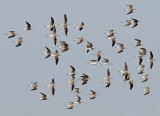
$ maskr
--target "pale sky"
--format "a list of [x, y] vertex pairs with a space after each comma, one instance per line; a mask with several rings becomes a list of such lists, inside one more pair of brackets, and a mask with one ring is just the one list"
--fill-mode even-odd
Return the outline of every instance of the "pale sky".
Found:
[[[158, 15], [160, 1], [158, 0], [151, 1], [151, 0], [108, 0], [95, 1], [91, 0], [67, 0], [46, 0], [42, 1], [36, 0], [1, 0], [0, 9], [0, 28], [0, 48], [1, 58], [0, 62], [1, 66], [1, 70], [0, 77], [1, 77], [0, 86], [1, 97], [0, 102], [0, 115], [9, 116], [33, 116], [68, 115], [74, 115], [78, 116], [87, 115], [109, 115], [113, 116], [117, 115], [124, 116], [160, 116], [160, 94], [159, 89], [160, 85], [159, 70], [160, 57], [159, 52], [160, 47], [158, 38], [159, 34], [160, 16]], [[74, 101], [78, 98], [70, 91], [70, 84], [66, 82], [71, 78], [67, 75], [70, 71], [70, 64], [76, 68], [76, 79], [77, 81], [84, 72], [92, 78], [86, 85], [81, 85], [80, 80], [75, 83], [76, 87], [79, 87], [81, 92], [79, 95], [82, 99], [82, 103], [77, 105], [71, 110], [65, 109], [68, 102]], [[52, 39], [45, 37], [50, 34], [49, 29], [43, 26], [50, 24], [50, 19], [51, 15], [54, 19], [58, 36], [58, 41], [65, 41], [69, 44], [71, 49], [66, 52], [62, 53], [58, 46], [59, 42], [57, 42], [57, 46], [54, 45]], [[137, 55], [140, 47], [134, 47], [133, 45], [135, 37], [141, 39], [143, 44], [141, 47], [145, 47], [147, 50], [147, 54], [142, 64], [146, 66], [144, 74], [139, 75], [137, 68], [139, 67], [138, 60], [132, 56]], [[116, 43], [115, 47], [111, 47], [111, 41], [107, 39], [105, 32], [111, 29], [115, 30], [117, 39], [117, 43], [123, 43], [126, 47], [123, 53], [117, 54]], [[118, 71], [122, 69], [124, 65], [125, 61], [127, 64], [133, 80], [135, 81], [133, 89], [130, 92], [128, 83], [124, 83], [122, 78]], [[102, 58], [107, 57], [113, 65], [108, 66], [100, 65], [95, 65], [95, 66], [88, 64], [89, 60], [96, 59], [95, 53], [100, 49], [104, 54]], [[53, 51], [58, 50], [61, 54], [58, 65], [56, 66], [53, 58], [44, 59], [45, 55], [41, 54], [45, 49], [45, 45]], [[93, 44], [95, 50], [88, 53], [84, 50], [84, 46], [76, 45], [75, 39], [81, 36]], [[100, 79], [105, 77], [107, 68], [109, 68], [113, 82], [109, 88], [105, 88], [105, 84], [101, 83], [104, 80]], [[132, 29], [131, 26], [125, 27], [122, 22], [130, 18], [135, 18], [140, 21], [138, 26]], [[65, 13], [68, 18], [68, 35], [65, 36], [63, 28], [57, 24], [63, 23], [63, 17]], [[49, 84], [53, 77], [56, 83], [56, 89], [55, 96], [51, 95], [50, 88], [44, 87]], [[149, 69], [149, 63], [145, 60], [149, 59], [149, 51], [152, 51], [155, 59], [153, 69]], [[125, 10], [127, 4], [132, 4], [136, 10], [131, 15], [127, 15]], [[36, 91], [31, 91], [29, 85], [36, 80], [40, 85]], [[6, 33], [14, 29], [18, 35], [12, 39], [8, 39]], [[16, 41], [20, 35], [24, 41], [22, 46], [15, 48], [16, 43], [11, 41]], [[89, 99], [90, 90], [96, 91], [98, 95], [96, 99], [92, 100]], [[72, 27], [79, 25], [83, 21], [86, 27], [84, 30], [80, 31]], [[21, 30], [26, 26], [25, 21], [28, 21], [32, 26], [33, 30], [29, 31]], [[140, 77], [147, 73], [151, 79], [145, 83], [141, 83], [142, 79]], [[144, 96], [142, 90], [145, 87], [151, 87], [151, 94]], [[48, 96], [49, 100], [40, 102], [39, 97], [41, 97], [40, 92], [44, 93]]]

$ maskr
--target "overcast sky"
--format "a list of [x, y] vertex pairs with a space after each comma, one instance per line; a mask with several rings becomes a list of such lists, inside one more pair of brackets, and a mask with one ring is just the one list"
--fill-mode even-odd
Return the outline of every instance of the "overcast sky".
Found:
[[[81, 116], [82, 115], [105, 115], [138, 116], [160, 116], [160, 94], [159, 89], [160, 85], [159, 70], [160, 57], [159, 34], [160, 16], [158, 15], [160, 0], [132, 0], [103, 0], [99, 1], [87, 0], [41, 0], [1, 0], [0, 9], [0, 49], [1, 57], [0, 63], [1, 69], [0, 78], [1, 76], [0, 87], [1, 96], [0, 103], [0, 115], [11, 116], [30, 116], [71, 115]], [[76, 68], [76, 81], [75, 86], [80, 88], [81, 93], [79, 95], [82, 99], [82, 103], [75, 106], [73, 110], [68, 110], [65, 105], [72, 101], [74, 101], [78, 98], [72, 92], [71, 94], [70, 84], [65, 81], [71, 80], [67, 74], [71, 71], [70, 64]], [[48, 28], [44, 27], [50, 23], [51, 15], [54, 19], [58, 36], [58, 41], [66, 41], [70, 46], [71, 49], [66, 52], [62, 53], [58, 46], [59, 42], [58, 42], [56, 47], [51, 38], [45, 37], [51, 33]], [[143, 75], [138, 74], [138, 59], [134, 58], [133, 56], [137, 55], [140, 47], [134, 47], [133, 45], [135, 37], [141, 39], [143, 44], [141, 47], [145, 47], [147, 50], [147, 54], [142, 64], [144, 64], [146, 69]], [[126, 47], [123, 53], [118, 54], [116, 48], [111, 46], [111, 41], [107, 39], [105, 32], [111, 29], [115, 30], [117, 39], [117, 43], [123, 43]], [[122, 69], [124, 65], [125, 61], [127, 64], [133, 80], [135, 81], [133, 89], [130, 92], [128, 83], [124, 83], [122, 78], [118, 71]], [[111, 66], [95, 65], [86, 64], [92, 59], [96, 59], [96, 55], [93, 55], [100, 49], [104, 54], [101, 58], [108, 58], [112, 64]], [[45, 50], [45, 45], [52, 51], [58, 50], [61, 54], [58, 65], [56, 66], [53, 58], [44, 59], [45, 55], [41, 53]], [[82, 45], [76, 45], [75, 39], [79, 37], [83, 37], [88, 41], [92, 43], [95, 49], [87, 54]], [[105, 88], [105, 84], [101, 83], [104, 80], [100, 79], [105, 77], [107, 68], [109, 68], [113, 82], [109, 88]], [[140, 21], [138, 26], [134, 28], [130, 26], [126, 27], [121, 23], [130, 18], [135, 18]], [[63, 23], [64, 14], [66, 14], [68, 18], [68, 35], [65, 36], [63, 28], [57, 24]], [[81, 85], [81, 81], [78, 81], [83, 72], [87, 74], [92, 78], [86, 85]], [[50, 88], [44, 87], [49, 84], [53, 77], [56, 83], [56, 91], [54, 96], [51, 95]], [[149, 69], [149, 63], [145, 60], [149, 59], [149, 51], [152, 51], [155, 59], [153, 69]], [[126, 15], [126, 4], [132, 4], [136, 10], [131, 15]], [[37, 81], [40, 85], [36, 91], [30, 91], [30, 83]], [[18, 35], [12, 39], [8, 39], [6, 33], [12, 30], [14, 30]], [[16, 43], [11, 41], [16, 41], [18, 37], [22, 37], [24, 41], [21, 47], [15, 47]], [[90, 90], [96, 91], [98, 95], [96, 99], [92, 100], [89, 99]], [[151, 87], [151, 94], [144, 96], [142, 91], [144, 87]], [[29, 31], [21, 30], [26, 26], [25, 21], [28, 21], [32, 26], [33, 30]], [[141, 83], [142, 79], [138, 77], [144, 76], [144, 74], [148, 74], [151, 79], [145, 83]], [[41, 97], [40, 92], [44, 93], [48, 96], [49, 100], [40, 102], [39, 97]], [[83, 21], [86, 27], [84, 30], [80, 31], [72, 27], [78, 26]]]

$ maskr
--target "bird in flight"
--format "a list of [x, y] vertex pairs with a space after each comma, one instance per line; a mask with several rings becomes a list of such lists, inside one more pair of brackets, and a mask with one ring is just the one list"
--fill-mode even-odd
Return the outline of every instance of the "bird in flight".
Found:
[[68, 33], [68, 27], [66, 27], [70, 24], [67, 23], [67, 17], [65, 13], [64, 16], [64, 22], [62, 24], [58, 24], [62, 26], [63, 26], [66, 37]]
[[51, 83], [47, 86], [51, 88], [52, 95], [56, 94], [55, 93], [55, 82], [54, 77], [51, 82]]
[[47, 95], [41, 92], [39, 93], [43, 96], [39, 99], [42, 101], [43, 100], [48, 100], [47, 96], [45, 96]]
[[14, 42], [17, 42], [17, 45], [14, 47], [18, 47], [21, 46], [23, 41], [22, 37], [18, 37], [18, 40]]

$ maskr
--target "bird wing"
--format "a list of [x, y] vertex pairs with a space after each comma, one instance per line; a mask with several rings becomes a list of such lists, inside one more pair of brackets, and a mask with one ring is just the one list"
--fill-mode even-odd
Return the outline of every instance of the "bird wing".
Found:
[[110, 72], [108, 68], [107, 71], [107, 76], [110, 76]]
[[96, 94], [96, 92], [92, 90], [90, 90], [92, 94]]
[[67, 26], [64, 26], [65, 35], [67, 36], [68, 30]]
[[124, 70], [128, 70], [128, 67], [126, 61], [125, 63]]
[[54, 25], [54, 20], [52, 16], [51, 19], [50, 25]]
[[150, 50], [150, 59], [153, 59], [153, 54]]
[[55, 93], [55, 89], [56, 88], [52, 87], [52, 95], [56, 94]]
[[75, 69], [71, 64], [70, 66], [73, 72], [74, 70], [75, 72]]
[[67, 17], [65, 13], [64, 18], [64, 23], [67, 23]]
[[57, 55], [55, 58], [55, 62], [57, 66], [59, 59], [59, 58]]
[[31, 27], [30, 22], [29, 24], [26, 20], [27, 28], [30, 28]]
[[47, 51], [47, 53], [50, 53], [51, 52], [49, 48], [45, 46], [45, 47]]
[[45, 94], [41, 92], [40, 92], [43, 97], [46, 97], [46, 94]]

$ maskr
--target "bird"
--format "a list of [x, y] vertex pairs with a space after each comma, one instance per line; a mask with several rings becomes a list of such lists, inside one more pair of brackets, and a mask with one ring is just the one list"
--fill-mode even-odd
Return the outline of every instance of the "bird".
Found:
[[39, 99], [42, 101], [43, 100], [48, 100], [47, 96], [45, 96], [47, 95], [41, 92], [39, 93], [43, 96]]
[[92, 92], [88, 95], [91, 95], [90, 99], [95, 99], [97, 94], [96, 93], [95, 91], [91, 90], [89, 91]]
[[133, 19], [133, 17], [131, 20], [133, 25], [132, 28], [133, 28], [137, 26], [138, 26], [139, 21], [137, 19]]
[[128, 19], [130, 20], [127, 20], [121, 23], [124, 23], [124, 26], [128, 26], [132, 24], [132, 20]]
[[78, 40], [77, 44], [79, 44], [81, 43], [85, 40], [83, 39], [85, 38], [81, 37], [76, 39]]
[[8, 38], [12, 38], [16, 36], [14, 35], [18, 35], [14, 32], [16, 31], [9, 31], [8, 34], [5, 35], [8, 35]]
[[27, 24], [26, 28], [23, 29], [25, 30], [31, 30], [31, 24], [30, 23], [26, 21], [26, 25]]
[[115, 35], [114, 30], [109, 30], [104, 34], [107, 34], [107, 37], [110, 37]]
[[84, 30], [82, 29], [86, 26], [84, 26], [84, 22], [80, 22], [82, 23], [78, 26], [73, 28], [78, 28], [79, 31]]
[[142, 63], [138, 69], [139, 70], [138, 74], [143, 74], [143, 73], [145, 69], [144, 70], [145, 67]]
[[128, 11], [126, 15], [128, 15], [132, 13], [134, 13], [132, 12], [136, 9], [133, 8], [133, 5], [127, 5], [128, 8], [126, 10]]
[[143, 90], [143, 94], [146, 95], [150, 93], [150, 87], [144, 87]]
[[101, 58], [102, 51], [99, 50], [96, 54], [97, 56], [97, 61], [99, 62]]
[[142, 53], [140, 54], [145, 56], [147, 52], [146, 48], [140, 48], [140, 51], [138, 51]]
[[125, 61], [125, 65], [123, 69], [124, 70], [118, 71], [124, 76], [126, 75], [129, 74], [127, 63]]
[[38, 82], [32, 82], [30, 86], [31, 86], [31, 91], [36, 90], [37, 90], [38, 84]]
[[116, 53], [122, 53], [124, 50], [125, 49], [124, 44], [120, 43], [116, 43], [120, 46], [116, 47], [120, 50]]
[[74, 102], [68, 102], [70, 103], [66, 105], [67, 107], [67, 109], [73, 109], [75, 105], [74, 106]]
[[50, 55], [53, 56], [55, 59], [55, 64], [57, 65], [59, 60], [59, 56], [60, 56], [58, 51], [56, 49], [55, 52]]
[[81, 79], [82, 81], [82, 85], [88, 84], [87, 83], [89, 79], [89, 76], [86, 74], [82, 73]]
[[18, 47], [21, 46], [23, 41], [22, 37], [18, 37], [18, 40], [14, 42], [17, 42], [17, 45], [14, 47]]
[[106, 87], [109, 87], [111, 84], [110, 72], [109, 69], [107, 69], [107, 73], [105, 78], [103, 78], [104, 80], [105, 81], [101, 83], [106, 83]]
[[60, 43], [59, 47], [62, 51], [63, 52], [70, 50], [69, 49], [69, 45], [64, 41], [59, 41]]
[[109, 61], [109, 59], [105, 58], [103, 58], [103, 61], [102, 61], [104, 65], [110, 64]]
[[97, 65], [98, 64], [98, 60], [90, 60], [89, 64], [88, 62], [87, 64]]
[[51, 50], [47, 47], [45, 45], [46, 51], [43, 53], [46, 54], [45, 59], [51, 56], [52, 53]]
[[149, 76], [150, 75], [146, 74], [142, 77], [144, 79], [140, 82], [143, 83], [149, 80]]
[[58, 24], [62, 26], [63, 26], [65, 33], [66, 37], [68, 32], [68, 28], [67, 25], [68, 27], [67, 21], [67, 17], [65, 13], [64, 15], [64, 23], [62, 24]]
[[141, 40], [139, 39], [133, 39], [136, 41], [135, 46], [135, 47], [143, 45], [141, 43]]
[[55, 82], [54, 77], [51, 82], [51, 83], [47, 86], [51, 88], [52, 94], [53, 96], [55, 93]]
[[147, 60], [150, 64], [150, 69], [152, 69], [153, 65], [153, 60], [154, 62], [153, 55], [152, 51], [150, 51], [150, 58]]
[[77, 100], [73, 103], [77, 104], [80, 104], [81, 102], [81, 97], [77, 95], [76, 94], [77, 98]]
[[95, 49], [93, 48], [93, 44], [91, 42], [87, 41], [86, 46], [87, 53], [91, 50]]

